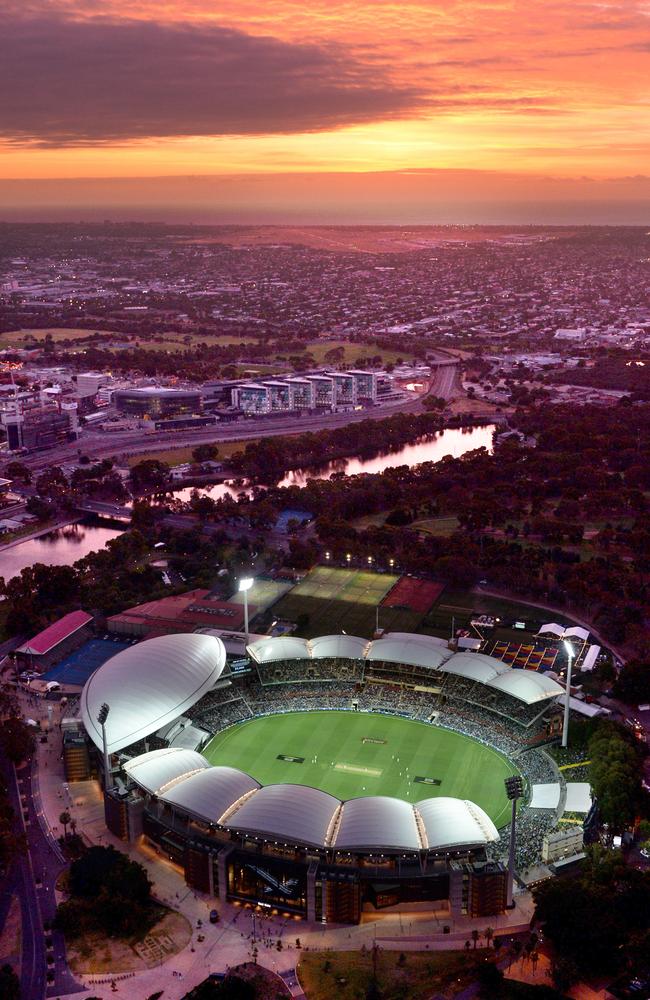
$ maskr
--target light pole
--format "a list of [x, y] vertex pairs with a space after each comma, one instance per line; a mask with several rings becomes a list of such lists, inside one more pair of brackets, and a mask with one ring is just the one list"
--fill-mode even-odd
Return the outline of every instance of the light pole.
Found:
[[248, 592], [254, 584], [254, 578], [242, 578], [239, 583], [239, 591], [244, 593], [244, 627], [246, 644], [248, 644], [249, 638], [249, 626], [248, 603]]
[[565, 698], [564, 717], [562, 740], [562, 747], [566, 748], [568, 745], [568, 736], [570, 708], [570, 699], [572, 672], [572, 665], [574, 657], [574, 651], [571, 643], [565, 640], [564, 645], [567, 653], [568, 661]]
[[514, 871], [515, 859], [515, 835], [516, 813], [517, 800], [523, 796], [523, 780], [521, 775], [514, 775], [504, 780], [507, 797], [512, 803], [511, 823], [507, 883], [507, 894], [506, 909], [514, 909], [513, 892]]
[[106, 723], [110, 710], [108, 703], [102, 703], [97, 719], [101, 726], [102, 734], [103, 755], [104, 767], [104, 790], [108, 792], [110, 777], [110, 761], [107, 746]]

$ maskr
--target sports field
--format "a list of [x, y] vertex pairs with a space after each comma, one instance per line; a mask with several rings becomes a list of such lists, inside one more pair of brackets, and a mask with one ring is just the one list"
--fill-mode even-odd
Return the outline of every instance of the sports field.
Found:
[[467, 737], [425, 723], [379, 714], [348, 711], [320, 711], [279, 714], [247, 721], [216, 735], [203, 752], [210, 764], [233, 766], [247, 772], [263, 784], [288, 783], [317, 787], [342, 799], [373, 795], [389, 795], [413, 802], [435, 796], [447, 796], [469, 799], [482, 807], [499, 827], [507, 821], [509, 810], [504, 788], [504, 777], [518, 773], [514, 765], [495, 751]]
[[[308, 624], [300, 633], [309, 638], [325, 634], [337, 633], [343, 630], [349, 634], [371, 637], [376, 626], [376, 608], [400, 577], [396, 575], [325, 566], [317, 566], [273, 607], [275, 617], [296, 621], [303, 615], [308, 616]], [[379, 622], [381, 627], [388, 631], [413, 631], [423, 616], [421, 613], [402, 608], [382, 607], [380, 609]]]

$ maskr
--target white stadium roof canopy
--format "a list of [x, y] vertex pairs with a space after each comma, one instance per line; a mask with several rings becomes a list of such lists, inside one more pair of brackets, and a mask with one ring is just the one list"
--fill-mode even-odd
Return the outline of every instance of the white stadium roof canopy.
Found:
[[232, 807], [234, 803], [250, 793], [260, 788], [259, 783], [246, 773], [238, 769], [226, 766], [209, 767], [197, 772], [176, 785], [162, 796], [164, 801], [197, 819], [217, 824]]
[[146, 753], [126, 763], [124, 769], [135, 784], [181, 813], [203, 822], [218, 825], [234, 832], [343, 851], [414, 851], [472, 847], [498, 840], [496, 828], [484, 811], [473, 802], [447, 797], [426, 799], [414, 805], [400, 799], [382, 796], [361, 797], [343, 802], [330, 794], [308, 786], [288, 784], [276, 784], [263, 787], [251, 776], [235, 768], [209, 765], [201, 755], [193, 751], [169, 748]]
[[353, 659], [363, 659], [368, 645], [368, 640], [355, 636], [344, 634], [317, 637], [309, 641], [310, 652], [312, 658], [338, 657]]
[[499, 834], [493, 822], [479, 806], [471, 801], [441, 796], [417, 802], [415, 808], [421, 818], [427, 840], [427, 846], [435, 850], [460, 844], [479, 845], [499, 840]]
[[419, 834], [415, 814], [411, 804], [403, 800], [385, 796], [370, 796], [350, 800], [344, 803], [334, 843], [336, 850], [375, 849], [399, 849], [418, 851], [424, 847]]
[[444, 666], [444, 670], [449, 673], [482, 683], [486, 684], [501, 674], [514, 671], [500, 660], [481, 653], [474, 653], [464, 652], [455, 654]]
[[185, 780], [200, 771], [209, 769], [210, 765], [202, 755], [192, 750], [168, 747], [151, 751], [132, 759], [124, 765], [124, 769], [134, 781], [148, 793], [159, 796], [176, 782]]
[[382, 639], [370, 641], [355, 636], [341, 635], [324, 636], [308, 640], [295, 637], [270, 637], [259, 640], [246, 647], [250, 655], [258, 664], [295, 659], [307, 659], [329, 656], [357, 659], [362, 658], [370, 662], [388, 662], [428, 668], [459, 676], [485, 684], [529, 705], [564, 693], [564, 688], [541, 672], [513, 668], [493, 657], [484, 654], [466, 652], [452, 653], [443, 640], [425, 635], [395, 632], [386, 634]]
[[439, 642], [423, 635], [404, 633], [389, 633], [381, 639], [373, 641], [370, 645], [367, 655], [367, 660], [390, 662], [435, 669], [445, 669], [441, 666], [453, 655], [446, 645], [441, 646]]
[[102, 731], [97, 719], [102, 704], [108, 703], [110, 710], [106, 725], [108, 752], [114, 753], [155, 732], [190, 708], [212, 688], [222, 672], [225, 664], [225, 650], [222, 642], [214, 636], [202, 634], [177, 634], [153, 638], [123, 650], [98, 668], [86, 683], [81, 696], [81, 714], [86, 730], [98, 748], [102, 749]]
[[315, 846], [325, 846], [328, 831], [340, 806], [340, 801], [335, 797], [321, 790], [308, 786], [285, 784], [276, 784], [263, 787], [243, 803], [228, 820], [227, 828]]

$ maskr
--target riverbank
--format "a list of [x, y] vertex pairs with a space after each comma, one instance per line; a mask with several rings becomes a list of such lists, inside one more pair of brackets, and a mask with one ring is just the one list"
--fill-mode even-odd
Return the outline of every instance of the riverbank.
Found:
[[[16, 533], [11, 540], [0, 545], [0, 554], [4, 551], [15, 547], [28, 541], [35, 539], [53, 531], [61, 529], [73, 524], [78, 523], [82, 520], [81, 516], [74, 517], [69, 516], [64, 519], [54, 520], [45, 524], [41, 524], [38, 529], [22, 534]], [[0, 576], [2, 567], [0, 562]]]

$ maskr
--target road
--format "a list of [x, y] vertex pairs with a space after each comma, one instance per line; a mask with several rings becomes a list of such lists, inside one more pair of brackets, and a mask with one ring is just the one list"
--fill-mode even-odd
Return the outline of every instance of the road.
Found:
[[[55, 888], [56, 880], [65, 866], [63, 856], [43, 818], [38, 785], [38, 769], [32, 760], [15, 769], [4, 759], [0, 765], [16, 815], [16, 827], [27, 835], [28, 852], [15, 862], [4, 883], [0, 895], [0, 926], [4, 918], [13, 894], [18, 897], [21, 905], [22, 943], [20, 976], [22, 995], [26, 1000], [37, 1000], [79, 992], [84, 989], [74, 978], [67, 967], [64, 937], [59, 931], [45, 932], [44, 923], [53, 921], [56, 908]], [[52, 983], [47, 982], [48, 969], [53, 973]]]
[[[142, 432], [101, 432], [97, 430], [85, 431], [79, 440], [42, 452], [22, 457], [21, 461], [35, 473], [49, 466], [76, 460], [80, 451], [94, 460], [142, 454], [167, 448], [182, 448], [204, 443], [216, 443], [334, 428], [368, 419], [381, 419], [394, 414], [421, 412], [423, 396], [419, 395], [398, 402], [357, 411], [243, 420], [190, 431]], [[429, 391], [430, 395], [449, 399], [457, 393], [457, 378], [460, 362], [450, 361], [439, 366], [435, 371]]]

